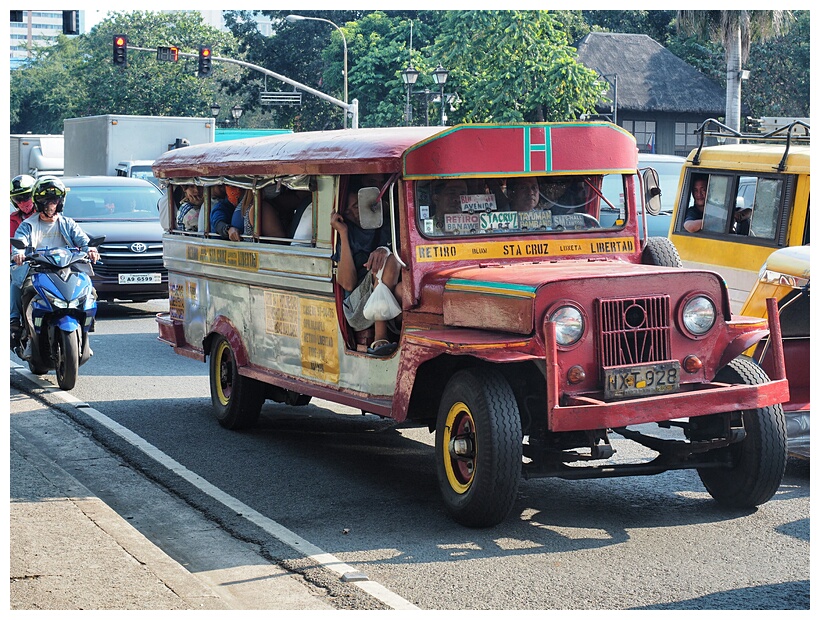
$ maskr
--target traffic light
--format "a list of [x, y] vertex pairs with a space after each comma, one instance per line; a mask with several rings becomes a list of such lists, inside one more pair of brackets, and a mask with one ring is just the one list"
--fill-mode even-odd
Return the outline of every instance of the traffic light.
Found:
[[210, 75], [212, 67], [211, 65], [212, 59], [212, 51], [210, 45], [199, 45], [198, 74], [199, 77], [206, 77]]
[[127, 36], [123, 34], [118, 34], [113, 36], [113, 62], [114, 66], [125, 67], [127, 63]]

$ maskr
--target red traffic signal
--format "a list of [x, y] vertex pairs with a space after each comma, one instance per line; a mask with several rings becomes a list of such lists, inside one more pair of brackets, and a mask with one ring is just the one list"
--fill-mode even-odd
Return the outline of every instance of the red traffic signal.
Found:
[[113, 38], [113, 62], [114, 66], [126, 67], [127, 62], [127, 36], [123, 34], [116, 34]]
[[199, 45], [198, 73], [199, 77], [206, 77], [210, 75], [212, 67], [211, 65], [212, 57], [212, 51], [210, 45]]

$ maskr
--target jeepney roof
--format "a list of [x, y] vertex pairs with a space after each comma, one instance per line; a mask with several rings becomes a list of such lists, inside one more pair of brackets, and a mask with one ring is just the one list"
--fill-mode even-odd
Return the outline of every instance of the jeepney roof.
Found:
[[400, 172], [402, 155], [407, 148], [441, 131], [441, 127], [398, 127], [394, 128], [369, 128], [283, 134], [194, 145], [166, 152], [154, 162], [154, 174], [159, 178], [238, 175], [356, 174]]
[[412, 127], [372, 128], [284, 134], [189, 146], [164, 153], [153, 164], [154, 175], [160, 178], [222, 177], [244, 175], [356, 174], [401, 172], [409, 179], [455, 176], [494, 176], [521, 175], [634, 173], [637, 167], [637, 149], [634, 137], [629, 132], [611, 123], [595, 122], [570, 122], [508, 125], [468, 124], [449, 127]]
[[[697, 167], [691, 164], [698, 149], [693, 149], [687, 159], [686, 167], [699, 168], [721, 168], [729, 170], [764, 172], [772, 172], [782, 159], [785, 151], [785, 144], [736, 144], [705, 147], [700, 152], [700, 163]], [[799, 174], [808, 174], [810, 170], [810, 146], [801, 144], [791, 144], [784, 173]]]

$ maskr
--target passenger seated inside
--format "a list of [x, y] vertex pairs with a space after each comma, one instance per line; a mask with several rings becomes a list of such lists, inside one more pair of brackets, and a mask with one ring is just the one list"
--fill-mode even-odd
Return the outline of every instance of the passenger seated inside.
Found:
[[752, 208], [746, 208], [744, 197], [737, 197], [733, 213], [732, 233], [739, 235], [749, 236], [752, 212]]
[[445, 221], [448, 214], [462, 214], [461, 196], [468, 194], [467, 182], [463, 179], [451, 179], [443, 180], [439, 179], [433, 181], [431, 185], [430, 204], [433, 221], [433, 234], [442, 234], [447, 230]]
[[584, 213], [588, 202], [585, 188], [584, 181], [576, 177], [542, 177], [540, 185], [540, 192], [542, 197], [541, 208], [549, 209], [553, 215], [562, 215], [580, 213]]
[[515, 177], [507, 180], [507, 195], [510, 201], [510, 209], [520, 212], [528, 212], [538, 209], [540, 197], [538, 180], [534, 177]]
[[[255, 213], [254, 191], [249, 189], [242, 191], [239, 187], [227, 186], [228, 199], [232, 202], [236, 201], [237, 205], [232, 216], [231, 227], [236, 229], [242, 237], [254, 237]], [[261, 199], [260, 224], [260, 236], [281, 238], [285, 236], [285, 232], [277, 213], [268, 201]]]
[[[226, 186], [221, 184], [210, 187], [211, 195], [210, 231], [218, 235], [223, 239], [228, 239], [234, 241], [241, 241], [240, 230], [232, 227], [231, 222], [236, 205], [229, 199]], [[234, 193], [235, 198], [238, 194]]]
[[294, 190], [281, 184], [276, 195], [271, 199], [272, 211], [281, 224], [284, 233], [276, 236], [294, 239], [293, 245], [310, 245], [313, 233], [312, 226], [312, 192], [302, 190]]
[[375, 335], [374, 340], [367, 349], [368, 354], [381, 357], [391, 355], [397, 347], [386, 320], [373, 321], [364, 317], [363, 309], [378, 282], [378, 275], [381, 271], [382, 280], [401, 306], [402, 292], [400, 278], [402, 268], [390, 249], [390, 225], [387, 217], [381, 228], [373, 230], [363, 229], [360, 224], [358, 202], [358, 192], [363, 186], [371, 187], [371, 179], [366, 186], [361, 175], [348, 178], [347, 195], [343, 213], [332, 212], [330, 222], [337, 235], [336, 249], [332, 258], [337, 264], [336, 282], [345, 290], [343, 308], [347, 322], [354, 331], [361, 332], [373, 326]]
[[204, 195], [202, 187], [191, 184], [184, 187], [184, 194], [182, 202], [177, 210], [176, 225], [176, 229], [191, 232], [196, 232], [199, 228], [198, 223], [200, 210], [204, 200]]

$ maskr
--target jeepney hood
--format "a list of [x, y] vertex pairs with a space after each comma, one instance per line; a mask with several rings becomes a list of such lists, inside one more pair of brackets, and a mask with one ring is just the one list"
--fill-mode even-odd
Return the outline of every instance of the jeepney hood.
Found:
[[[673, 268], [598, 259], [594, 260], [567, 260], [539, 263], [487, 264], [454, 269], [443, 272], [425, 282], [425, 299], [434, 305], [437, 297], [440, 301], [444, 325], [526, 334], [532, 334], [537, 321], [543, 320], [543, 314], [549, 306], [560, 299], [573, 299], [579, 302], [600, 296], [613, 298], [635, 295], [652, 295], [665, 294], [686, 284], [711, 291], [719, 305], [728, 306], [728, 298], [719, 275], [711, 272], [699, 272], [701, 276], [693, 279], [693, 271]], [[627, 281], [637, 277], [641, 278], [640, 282]]]

